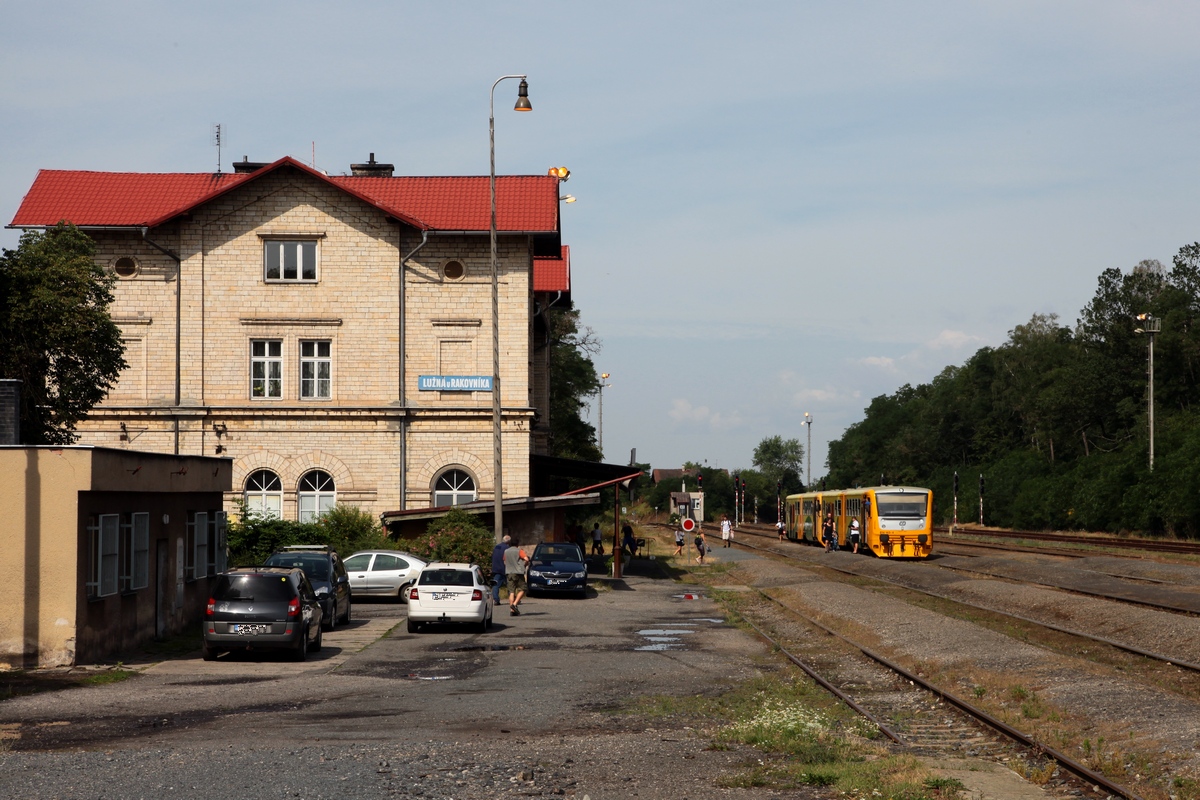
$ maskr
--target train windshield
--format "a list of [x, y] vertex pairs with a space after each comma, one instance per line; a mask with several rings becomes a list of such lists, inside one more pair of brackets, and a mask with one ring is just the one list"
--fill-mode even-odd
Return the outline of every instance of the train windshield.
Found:
[[879, 517], [886, 517], [919, 518], [925, 516], [928, 498], [928, 494], [923, 492], [887, 493], [876, 492], [877, 513]]

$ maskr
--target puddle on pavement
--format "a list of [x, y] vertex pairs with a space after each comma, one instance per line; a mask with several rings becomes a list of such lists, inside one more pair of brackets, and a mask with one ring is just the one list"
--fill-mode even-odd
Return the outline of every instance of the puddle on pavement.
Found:
[[673, 599], [690, 600], [696, 600], [703, 599], [703, 595], [696, 593], [685, 593], [683, 594], [673, 595]]

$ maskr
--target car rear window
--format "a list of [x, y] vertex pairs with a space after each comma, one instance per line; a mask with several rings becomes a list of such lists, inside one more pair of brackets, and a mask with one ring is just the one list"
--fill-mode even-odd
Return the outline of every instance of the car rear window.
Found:
[[472, 572], [450, 569], [424, 570], [419, 579], [419, 585], [474, 586]]
[[286, 575], [221, 575], [218, 580], [212, 597], [217, 601], [251, 600], [262, 602], [290, 601], [295, 595], [295, 591]]
[[312, 554], [276, 553], [269, 557], [265, 564], [269, 566], [295, 567], [303, 569], [311, 580], [326, 581], [330, 580], [330, 561], [328, 555]]

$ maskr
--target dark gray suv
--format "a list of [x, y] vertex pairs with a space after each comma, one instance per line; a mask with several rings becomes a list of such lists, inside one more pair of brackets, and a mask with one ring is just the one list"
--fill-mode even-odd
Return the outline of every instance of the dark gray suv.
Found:
[[297, 661], [303, 661], [309, 650], [316, 652], [322, 648], [322, 609], [313, 588], [302, 570], [295, 568], [249, 567], [231, 570], [216, 577], [206, 608], [203, 626], [203, 659], [212, 661], [223, 651], [240, 650], [288, 650]]
[[333, 630], [338, 623], [347, 624], [351, 621], [352, 591], [347, 571], [341, 559], [335, 551], [325, 545], [298, 545], [285, 547], [269, 556], [264, 563], [268, 566], [295, 567], [303, 570], [311, 583], [324, 612], [324, 625], [326, 630]]

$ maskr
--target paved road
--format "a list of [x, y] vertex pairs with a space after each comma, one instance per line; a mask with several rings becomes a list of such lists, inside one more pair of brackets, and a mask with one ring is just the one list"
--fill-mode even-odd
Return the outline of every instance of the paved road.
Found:
[[727, 791], [713, 787], [716, 772], [744, 757], [734, 752], [708, 753], [690, 730], [654, 730], [607, 712], [634, 694], [702, 692], [755, 674], [747, 654], [761, 652], [761, 646], [724, 622], [715, 604], [670, 582], [631, 577], [624, 583], [583, 600], [538, 597], [527, 602], [520, 618], [497, 613], [495, 630], [484, 635], [452, 627], [408, 635], [401, 604], [357, 604], [353, 624], [326, 635], [324, 650], [300, 665], [275, 656], [225, 656], [207, 664], [196, 656], [158, 664], [121, 684], [13, 699], [0, 704], [0, 726], [21, 733], [11, 752], [0, 754], [0, 796], [8, 798], [236, 797], [497, 797], [557, 794], [595, 799], [624, 797], [727, 797]]

